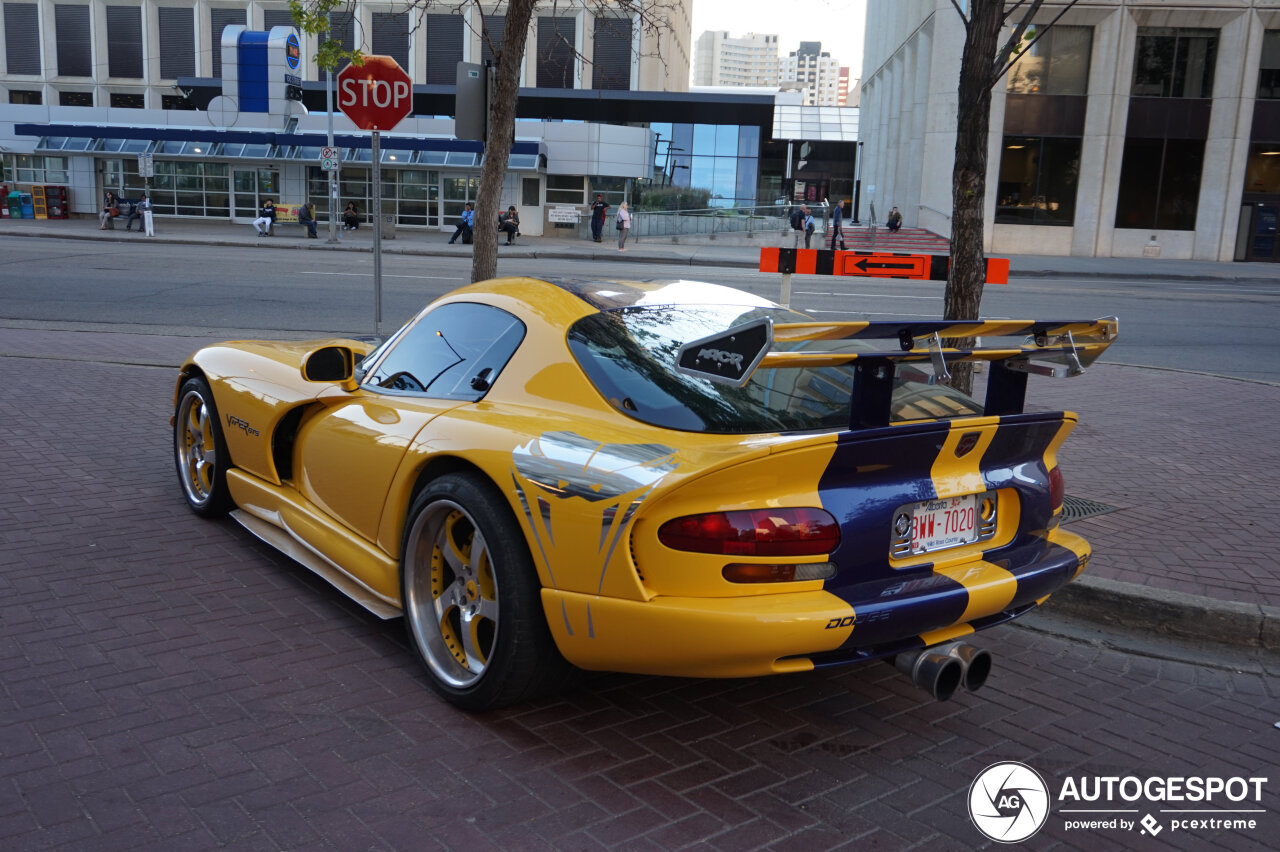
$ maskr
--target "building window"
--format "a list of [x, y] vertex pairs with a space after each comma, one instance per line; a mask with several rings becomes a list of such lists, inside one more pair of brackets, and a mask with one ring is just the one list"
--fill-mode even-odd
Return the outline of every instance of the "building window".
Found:
[[65, 157], [18, 154], [13, 157], [13, 177], [17, 183], [30, 184], [68, 184], [68, 159]]
[[1249, 157], [1246, 168], [1245, 193], [1265, 193], [1280, 194], [1280, 143], [1254, 143], [1250, 145]]
[[61, 106], [84, 107], [92, 107], [94, 103], [92, 92], [74, 91], [63, 91], [59, 93], [59, 102]]
[[1258, 99], [1280, 99], [1280, 30], [1268, 30], [1264, 33], [1257, 95]]
[[141, 109], [145, 108], [145, 102], [143, 94], [115, 93], [111, 93], [109, 102], [111, 107], [118, 108], [122, 108]]
[[161, 108], [164, 110], [195, 110], [195, 106], [184, 96], [180, 95], [161, 95]]
[[541, 88], [551, 88], [572, 89], [575, 84], [575, 58], [576, 20], [571, 17], [558, 17], [540, 16], [537, 20], [537, 86]]
[[1017, 61], [1008, 72], [1008, 92], [1021, 94], [1086, 95], [1092, 43], [1092, 27], [1055, 25], [1046, 32]]
[[578, 176], [556, 175], [547, 175], [547, 181], [546, 200], [547, 204], [558, 204], [581, 205], [585, 203], [585, 183], [582, 177]]
[[106, 6], [108, 60], [108, 74], [112, 77], [138, 79], [143, 78], [141, 9], [136, 7], [114, 6]]
[[91, 43], [90, 22], [90, 8], [86, 5], [75, 5], [59, 4], [54, 7], [55, 20], [57, 69], [59, 76], [92, 76], [93, 47]]
[[4, 3], [3, 14], [5, 29], [6, 70], [8, 74], [40, 75], [42, 72], [41, 61], [38, 7], [37, 3]]
[[632, 19], [603, 16], [596, 16], [594, 26], [592, 64], [592, 88], [599, 90], [626, 90], [630, 88], [631, 69]]
[[506, 15], [489, 15], [482, 15], [481, 50], [480, 61], [482, 65], [486, 61], [495, 59], [496, 51], [500, 49], [505, 31]]
[[210, 41], [212, 64], [212, 77], [222, 78], [222, 53], [221, 42], [223, 30], [228, 26], [246, 24], [246, 13], [244, 9], [219, 8], [209, 8], [210, 22]]
[[162, 8], [158, 8], [160, 78], [175, 79], [181, 76], [196, 76], [195, 56], [194, 10], [190, 8]]
[[372, 53], [379, 55], [391, 55], [404, 69], [409, 69], [410, 24], [408, 13], [374, 12], [372, 16]]
[[425, 17], [427, 21], [426, 44], [426, 83], [452, 85], [456, 82], [456, 65], [463, 60], [464, 21], [460, 16], [444, 14], [430, 14]]
[[1218, 31], [1207, 29], [1187, 29], [1156, 27], [1139, 27], [1136, 43], [1134, 77], [1132, 96], [1142, 97], [1211, 98], [1218, 41]]
[[1128, 138], [1125, 143], [1115, 221], [1116, 229], [1194, 230], [1205, 144], [1202, 140]]
[[1073, 226], [1078, 181], [1081, 140], [1077, 138], [1006, 136], [1003, 143], [999, 177], [995, 222], [1000, 224]]
[[15, 104], [38, 105], [42, 103], [42, 95], [40, 91], [36, 90], [28, 90], [10, 89], [9, 94], [9, 103]]

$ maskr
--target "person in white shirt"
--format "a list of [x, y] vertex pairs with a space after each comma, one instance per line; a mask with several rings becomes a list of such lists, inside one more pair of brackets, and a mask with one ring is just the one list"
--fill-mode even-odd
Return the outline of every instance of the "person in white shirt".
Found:
[[627, 201], [622, 201], [616, 217], [616, 225], [618, 232], [618, 243], [619, 251], [625, 251], [625, 245], [631, 225], [631, 214], [629, 213]]

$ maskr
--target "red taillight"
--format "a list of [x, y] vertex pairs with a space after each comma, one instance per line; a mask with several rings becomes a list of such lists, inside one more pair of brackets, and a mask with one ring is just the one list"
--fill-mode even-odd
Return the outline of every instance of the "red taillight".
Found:
[[1050, 494], [1051, 510], [1056, 511], [1063, 505], [1065, 493], [1064, 479], [1059, 467], [1056, 466], [1048, 472]]
[[786, 508], [711, 513], [681, 517], [664, 523], [658, 531], [659, 542], [673, 549], [693, 552], [740, 556], [804, 556], [830, 553], [839, 543], [839, 530], [834, 518], [824, 510], [816, 508]]

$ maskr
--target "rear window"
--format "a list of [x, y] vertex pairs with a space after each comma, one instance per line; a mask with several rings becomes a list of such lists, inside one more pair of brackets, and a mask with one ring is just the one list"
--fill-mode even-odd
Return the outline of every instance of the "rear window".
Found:
[[[679, 346], [768, 315], [775, 323], [811, 321], [811, 317], [785, 310], [723, 305], [624, 308], [592, 314], [576, 322], [567, 333], [570, 349], [592, 383], [615, 408], [636, 419], [655, 426], [685, 431], [738, 434], [848, 429], [854, 370], [852, 366], [788, 369], [758, 369], [745, 386], [738, 388], [678, 372], [674, 369]], [[912, 367], [899, 367], [890, 417], [896, 421], [942, 419], [983, 413], [981, 406], [964, 394], [945, 386], [928, 384], [928, 376]], [[871, 347], [866, 343], [845, 341], [786, 344], [789, 352]]]

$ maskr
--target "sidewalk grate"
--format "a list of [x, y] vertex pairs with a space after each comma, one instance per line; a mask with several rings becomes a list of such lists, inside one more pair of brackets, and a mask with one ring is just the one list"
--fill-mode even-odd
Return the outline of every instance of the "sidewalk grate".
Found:
[[1112, 506], [1078, 497], [1066, 496], [1063, 503], [1062, 514], [1062, 520], [1064, 524], [1107, 513], [1118, 511], [1118, 507]]

